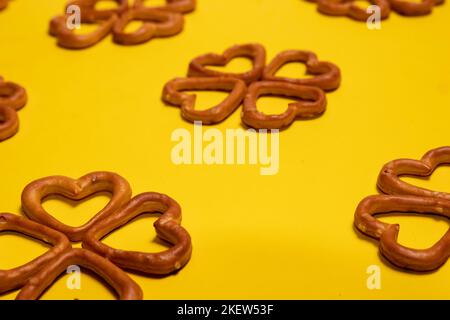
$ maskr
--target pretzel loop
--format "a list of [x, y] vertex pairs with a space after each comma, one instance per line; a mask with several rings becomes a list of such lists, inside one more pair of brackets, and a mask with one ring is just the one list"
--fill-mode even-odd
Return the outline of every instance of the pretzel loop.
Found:
[[60, 274], [64, 273], [67, 267], [73, 265], [77, 265], [85, 267], [93, 271], [104, 279], [107, 283], [111, 285], [119, 295], [120, 300], [142, 300], [142, 291], [138, 285], [122, 270], [107, 260], [93, 253], [83, 249], [72, 249], [48, 263], [46, 267], [32, 277], [22, 289], [16, 297], [17, 300], [37, 300], [42, 294], [56, 279]]
[[[65, 234], [74, 242], [81, 241], [88, 230], [96, 223], [109, 216], [129, 201], [131, 197], [131, 187], [125, 179], [116, 174], [107, 172], [96, 172], [85, 175], [77, 180], [62, 176], [54, 176], [40, 179], [33, 182], [26, 186], [22, 194], [22, 205], [24, 212], [29, 218], [48, 226]], [[78, 201], [99, 192], [108, 192], [113, 195], [108, 205], [99, 212], [81, 227], [72, 227], [62, 223], [48, 213], [42, 206], [42, 201], [47, 197], [51, 195], [58, 195], [69, 199]]]
[[[144, 193], [135, 197], [125, 206], [118, 212], [93, 226], [89, 231], [83, 241], [83, 247], [93, 251], [103, 256], [123, 268], [139, 271], [152, 274], [168, 274], [180, 269], [189, 261], [192, 250], [191, 239], [187, 231], [180, 226], [181, 220], [181, 208], [174, 200], [165, 195], [154, 193]], [[115, 249], [108, 246], [100, 241], [103, 237], [118, 228], [128, 223], [136, 217], [145, 213], [153, 213], [158, 212], [162, 213], [161, 217], [153, 224], [159, 236], [173, 245], [170, 249], [159, 253], [147, 253]]]
[[[324, 14], [334, 16], [347, 16], [355, 20], [362, 21], [367, 21], [372, 14], [354, 4], [354, 0], [317, 0], [318, 8], [317, 6], [318, 11]], [[368, 1], [374, 5], [377, 5], [380, 9], [381, 15], [381, 19], [385, 19], [389, 16], [390, 12], [390, 6], [388, 0], [370, 0]]]
[[12, 231], [24, 234], [47, 243], [53, 246], [49, 251], [27, 263], [23, 265], [10, 270], [0, 270], [0, 293], [15, 289], [21, 286], [33, 275], [62, 253], [70, 249], [71, 246], [69, 240], [62, 234], [54, 230], [25, 218], [11, 214], [5, 213], [0, 213], [0, 232]]
[[96, 4], [104, 0], [73, 0], [69, 1], [66, 7], [66, 13], [70, 6], [75, 5], [80, 8], [81, 16], [82, 21], [88, 22], [92, 22], [100, 20], [107, 20], [116, 15], [118, 16], [123, 13], [128, 9], [128, 0], [112, 0], [118, 4], [117, 8], [107, 9], [96, 9]]
[[149, 7], [145, 6], [144, 1], [145, 0], [135, 0], [134, 5], [134, 7], [139, 8], [143, 7], [146, 8], [156, 9], [165, 11], [169, 11], [183, 13], [188, 13], [193, 11], [196, 7], [196, 0], [166, 0], [166, 5]]
[[430, 13], [435, 5], [443, 3], [443, 1], [429, 0], [423, 0], [419, 3], [409, 1], [399, 0], [388, 0], [393, 10], [400, 14], [407, 16], [417, 16], [426, 15]]
[[27, 102], [27, 95], [25, 89], [21, 86], [12, 82], [8, 82], [0, 81], [0, 107], [8, 106], [16, 110], [19, 110], [23, 108]]
[[18, 132], [19, 126], [19, 120], [17, 114], [17, 112], [12, 108], [8, 106], [0, 106], [0, 141], [6, 140], [7, 139], [13, 136]]
[[[242, 113], [242, 119], [245, 124], [256, 129], [279, 129], [288, 126], [297, 118], [311, 118], [319, 116], [325, 111], [326, 105], [326, 97], [324, 91], [315, 87], [303, 86], [280, 82], [270, 82], [264, 81], [254, 83], [249, 87], [247, 96], [244, 101], [244, 105]], [[271, 95], [298, 98], [303, 100], [288, 105], [288, 109], [284, 113], [277, 115], [267, 115], [257, 110], [257, 100], [264, 95]]]

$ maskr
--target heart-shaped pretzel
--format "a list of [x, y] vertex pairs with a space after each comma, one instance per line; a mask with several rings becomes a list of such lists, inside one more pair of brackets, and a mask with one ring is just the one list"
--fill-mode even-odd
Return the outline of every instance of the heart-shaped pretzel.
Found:
[[400, 14], [407, 16], [417, 16], [426, 15], [432, 12], [434, 6], [444, 3], [444, 0], [422, 0], [420, 3], [402, 0], [388, 0], [393, 10]]
[[0, 293], [15, 289], [24, 285], [30, 277], [56, 258], [57, 256], [70, 249], [71, 246], [69, 241], [65, 235], [43, 225], [37, 223], [25, 218], [16, 215], [5, 213], [0, 213], [0, 232], [12, 231], [24, 234], [52, 245], [51, 249], [45, 253], [29, 262], [23, 265], [10, 270], [0, 270]]
[[[244, 101], [244, 106], [241, 116], [244, 123], [249, 126], [258, 129], [279, 129], [290, 125], [297, 118], [311, 118], [319, 116], [325, 111], [327, 102], [325, 92], [319, 88], [308, 86], [303, 86], [282, 82], [274, 82], [263, 81], [254, 83], [249, 87], [247, 95]], [[305, 100], [288, 104], [288, 108], [284, 113], [277, 115], [267, 115], [257, 110], [257, 100], [264, 95], [270, 95], [297, 98]]]
[[428, 152], [423, 156], [421, 160], [401, 159], [390, 162], [384, 166], [379, 175], [377, 185], [382, 192], [392, 195], [413, 195], [425, 197], [436, 197], [450, 200], [450, 193], [433, 191], [412, 185], [404, 181], [400, 180], [400, 176], [409, 176], [426, 177], [431, 175], [439, 165], [450, 164], [450, 147], [441, 147]]
[[[183, 30], [184, 20], [183, 15], [179, 13], [161, 11], [150, 8], [141, 7], [139, 8], [131, 9], [122, 14], [114, 26], [113, 31], [113, 40], [117, 43], [124, 45], [132, 45], [144, 43], [155, 37], [165, 37], [174, 35], [179, 33]], [[137, 30], [131, 33], [125, 32], [126, 26], [133, 20], [143, 21], [142, 26]]]
[[[167, 103], [181, 107], [181, 115], [187, 120], [192, 122], [197, 121], [201, 121], [205, 124], [213, 124], [221, 122], [229, 116], [239, 107], [245, 96], [247, 89], [244, 81], [236, 78], [227, 78], [179, 78], [172, 80], [164, 86], [162, 99]], [[214, 90], [229, 91], [230, 93], [226, 99], [218, 105], [206, 110], [195, 110], [195, 106], [196, 96], [180, 92], [188, 90]]]
[[430, 271], [436, 269], [446, 262], [450, 255], [450, 230], [434, 245], [431, 248], [423, 250], [409, 248], [399, 244], [397, 240], [399, 232], [399, 226], [385, 223], [374, 218], [375, 215], [393, 212], [411, 212], [430, 215], [431, 214], [438, 215], [450, 218], [450, 201], [438, 198], [428, 198], [412, 196], [402, 196], [376, 195], [367, 197], [359, 204], [355, 213], [355, 225], [361, 232], [374, 238], [380, 241], [380, 252], [392, 263], [397, 266], [408, 269], [418, 271]]
[[12, 82], [6, 82], [2, 80], [0, 82], [0, 107], [7, 106], [12, 108], [16, 110], [19, 110], [25, 106], [27, 102], [27, 94], [25, 89], [21, 86]]
[[[339, 87], [341, 80], [341, 75], [340, 70], [334, 63], [319, 61], [314, 53], [307, 51], [294, 50], [290, 50], [279, 53], [264, 70], [263, 79], [269, 81], [281, 81], [301, 85], [315, 86], [325, 90], [333, 90]], [[307, 69], [307, 73], [315, 76], [311, 78], [298, 79], [283, 77], [279, 77], [275, 75], [284, 65], [292, 62], [298, 62], [305, 63]]]
[[[115, 173], [105, 172], [95, 172], [86, 175], [76, 180], [62, 176], [53, 176], [40, 179], [33, 182], [26, 186], [22, 194], [22, 207], [25, 213], [29, 218], [48, 226], [65, 234], [72, 242], [81, 241], [86, 233], [94, 224], [111, 215], [119, 209], [131, 199], [131, 187], [125, 179]], [[112, 194], [111, 199], [107, 206], [100, 211], [81, 227], [72, 227], [62, 223], [47, 212], [42, 206], [42, 201], [47, 197], [51, 195], [56, 195], [73, 200], [81, 200], [89, 196], [101, 192], [107, 192]]]
[[[147, 273], [152, 274], [168, 274], [180, 269], [189, 261], [192, 250], [191, 239], [187, 231], [180, 225], [181, 221], [181, 209], [177, 202], [165, 195], [154, 193], [144, 193], [135, 197], [125, 206], [118, 212], [93, 226], [87, 234], [83, 242], [83, 247], [93, 251], [105, 257], [120, 267]], [[127, 251], [111, 248], [100, 241], [103, 237], [118, 228], [126, 224], [136, 217], [145, 213], [153, 213], [156, 212], [162, 213], [161, 217], [154, 223], [158, 236], [172, 244], [174, 246], [164, 252], [156, 253], [150, 253]]]
[[50, 25], [49, 34], [57, 38], [59, 46], [69, 49], [81, 49], [93, 46], [106, 37], [112, 30], [118, 18], [115, 14], [110, 16], [107, 20], [97, 19], [92, 19], [92, 16], [85, 15], [81, 14], [81, 22], [92, 24], [98, 23], [98, 28], [92, 32], [87, 34], [77, 34], [67, 26], [68, 15], [64, 15], [55, 17], [51, 20]]
[[[334, 16], [347, 16], [355, 20], [362, 21], [367, 21], [373, 13], [368, 12], [354, 4], [355, 0], [317, 0], [317, 7], [318, 11], [324, 14]], [[388, 0], [370, 0], [368, 1], [374, 5], [377, 5], [380, 9], [381, 16], [379, 17], [382, 19], [387, 19], [390, 13], [390, 6]]]
[[[190, 77], [216, 77], [237, 78], [243, 80], [248, 84], [252, 82], [260, 80], [263, 74], [266, 61], [266, 52], [264, 47], [259, 44], [245, 44], [243, 45], [237, 45], [228, 49], [221, 55], [213, 53], [206, 54], [193, 59], [189, 66], [188, 75]], [[225, 66], [232, 60], [238, 57], [246, 57], [253, 60], [253, 70], [243, 73], [229, 73], [212, 70], [207, 68], [208, 65], [213, 66]]]
[[161, 10], [168, 11], [183, 13], [188, 13], [193, 11], [196, 7], [196, 0], [166, 0], [166, 5], [148, 7], [144, 4], [144, 0], [135, 0], [134, 4], [135, 5], [133, 6], [138, 8], [143, 7]]
[[55, 259], [49, 262], [46, 267], [32, 277], [17, 295], [16, 300], [37, 300], [47, 288], [51, 286], [58, 276], [65, 272], [67, 268], [72, 265], [76, 265], [85, 267], [93, 271], [102, 278], [118, 293], [120, 300], [142, 300], [142, 291], [138, 284], [133, 280], [122, 270], [104, 258], [96, 254], [83, 249], [73, 249], [59, 256]]
[[98, 3], [105, 0], [72, 0], [67, 3], [66, 8], [66, 12], [68, 12], [68, 8], [73, 5], [79, 6], [81, 15], [81, 19], [85, 21], [106, 20], [111, 18], [112, 16], [116, 15], [118, 16], [123, 13], [129, 8], [128, 4], [128, 0], [112, 0], [117, 3], [117, 8], [105, 9], [96, 9], [97, 2]]
[[8, 106], [0, 106], [0, 141], [6, 140], [7, 139], [13, 136], [18, 132], [19, 126], [19, 121], [16, 110]]

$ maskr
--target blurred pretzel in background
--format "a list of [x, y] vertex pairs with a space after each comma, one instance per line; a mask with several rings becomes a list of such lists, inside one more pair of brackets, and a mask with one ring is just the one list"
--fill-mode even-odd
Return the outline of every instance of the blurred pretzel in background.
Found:
[[0, 0], [0, 11], [6, 8], [8, 5], [9, 0]]
[[421, 0], [421, 2], [417, 2], [401, 0], [388, 0], [393, 10], [402, 15], [407, 16], [418, 16], [430, 14], [435, 6], [443, 4], [446, 0]]
[[24, 88], [19, 85], [12, 82], [5, 82], [0, 76], [0, 141], [5, 140], [13, 136], [18, 132], [19, 126], [19, 121], [17, 111], [21, 109], [26, 105], [27, 101], [27, 94]]
[[[96, 44], [110, 34], [112, 34], [115, 43], [123, 45], [135, 45], [145, 43], [153, 38], [174, 36], [182, 31], [184, 26], [184, 19], [183, 14], [194, 10], [196, 5], [195, 1], [189, 0], [167, 0], [167, 4], [162, 6], [146, 6], [144, 1], [135, 1], [131, 6], [128, 0], [114, 0], [117, 4], [116, 8], [101, 9], [97, 7], [98, 3], [106, 0], [72, 0], [67, 3], [65, 14], [52, 19], [50, 23], [50, 34], [58, 39], [58, 45], [65, 48], [72, 49], [80, 49], [87, 48]], [[76, 13], [69, 13], [75, 7], [79, 9], [80, 18], [79, 16], [80, 23], [91, 24], [98, 24], [98, 28], [94, 31], [86, 34], [79, 34], [76, 30], [81, 26], [74, 26], [72, 21]], [[133, 21], [138, 21], [142, 22], [142, 26], [138, 30], [131, 32], [127, 32], [126, 27]]]

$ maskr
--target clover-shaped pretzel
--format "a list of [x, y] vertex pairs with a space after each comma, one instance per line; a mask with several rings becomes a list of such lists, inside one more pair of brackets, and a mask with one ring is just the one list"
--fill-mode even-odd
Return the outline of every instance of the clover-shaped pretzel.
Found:
[[[258, 129], [279, 129], [290, 125], [297, 118], [312, 118], [320, 115], [326, 110], [326, 95], [322, 89], [315, 87], [295, 85], [290, 83], [261, 81], [254, 83], [249, 87], [247, 96], [244, 101], [244, 105], [242, 113], [242, 119], [244, 123], [251, 127]], [[281, 96], [302, 99], [299, 101], [288, 104], [288, 108], [284, 113], [277, 115], [267, 115], [257, 110], [257, 102], [259, 97], [264, 95]]]
[[[81, 241], [88, 230], [95, 224], [111, 215], [129, 201], [131, 197], [131, 187], [125, 179], [115, 173], [105, 172], [95, 172], [86, 175], [76, 180], [62, 176], [53, 176], [40, 179], [33, 182], [26, 186], [22, 194], [22, 207], [25, 213], [29, 218], [61, 232], [68, 236], [71, 241]], [[56, 195], [73, 200], [79, 201], [99, 192], [107, 192], [112, 194], [110, 201], [106, 206], [86, 223], [82, 226], [78, 227], [72, 227], [62, 223], [47, 212], [42, 206], [42, 202], [47, 196]]]
[[[165, 195], [156, 193], [144, 193], [135, 197], [125, 206], [113, 215], [98, 223], [91, 228], [84, 239], [83, 243], [83, 247], [93, 251], [105, 257], [120, 267], [151, 274], [168, 274], [180, 269], [189, 261], [192, 250], [191, 239], [187, 231], [180, 225], [181, 221], [181, 209], [177, 202]], [[146, 213], [157, 213], [162, 213], [161, 217], [154, 223], [158, 236], [167, 241], [173, 245], [170, 249], [159, 253], [148, 253], [122, 250], [112, 248], [101, 242], [102, 238], [116, 229], [126, 224], [136, 217]]]
[[426, 15], [432, 12], [434, 6], [443, 4], [445, 0], [421, 0], [421, 2], [416, 2], [401, 0], [388, 0], [393, 10], [400, 14], [407, 16], [417, 16]]
[[15, 135], [19, 128], [19, 120], [17, 115], [17, 111], [24, 107], [27, 101], [27, 95], [25, 89], [18, 85], [14, 83], [10, 82], [5, 82], [0, 76], [0, 141], [5, 140]]
[[110, 16], [109, 18], [105, 20], [97, 18], [93, 18], [86, 15], [81, 14], [81, 23], [98, 24], [98, 28], [91, 32], [86, 34], [77, 34], [75, 31], [68, 28], [67, 23], [68, 15], [55, 16], [52, 20], [51, 19], [49, 33], [53, 36], [57, 38], [59, 46], [70, 49], [81, 49], [90, 47], [96, 44], [106, 37], [112, 30], [118, 18], [115, 14]]
[[144, 0], [135, 0], [134, 3], [134, 7], [140, 8], [141, 7], [156, 9], [165, 11], [169, 11], [183, 13], [187, 13], [191, 12], [195, 9], [196, 5], [196, 0], [166, 0], [166, 4], [164, 5], [147, 7], [144, 2]]
[[430, 248], [424, 250], [409, 248], [399, 244], [397, 240], [399, 232], [399, 225], [388, 224], [375, 219], [375, 215], [393, 212], [403, 212], [438, 215], [450, 218], [450, 201], [438, 198], [428, 198], [413, 196], [404, 196], [376, 195], [367, 197], [359, 204], [355, 214], [355, 225], [361, 232], [374, 238], [380, 241], [379, 247], [381, 252], [390, 262], [399, 267], [417, 271], [430, 271], [436, 269], [446, 262], [450, 255], [450, 230], [434, 245]]
[[421, 160], [401, 159], [390, 162], [384, 166], [379, 175], [377, 185], [382, 192], [393, 195], [413, 195], [425, 197], [435, 197], [450, 200], [450, 193], [433, 191], [415, 186], [401, 180], [400, 181], [400, 176], [409, 176], [426, 177], [431, 175], [439, 165], [450, 164], [450, 146], [435, 149], [428, 152], [423, 156]]
[[142, 300], [142, 291], [138, 284], [133, 280], [122, 270], [107, 260], [100, 256], [87, 250], [81, 249], [73, 249], [57, 257], [48, 263], [46, 267], [29, 279], [29, 280], [16, 297], [17, 300], [33, 300], [38, 299], [47, 288], [56, 280], [58, 276], [65, 272], [67, 268], [72, 265], [77, 265], [85, 267], [93, 271], [106, 281], [118, 294], [121, 300]]
[[[263, 79], [267, 81], [277, 81], [288, 82], [293, 84], [313, 86], [318, 87], [324, 90], [333, 90], [338, 88], [340, 84], [341, 78], [340, 70], [334, 63], [319, 61], [317, 57], [313, 52], [296, 50], [290, 50], [279, 53], [264, 70]], [[284, 65], [292, 62], [303, 62], [306, 66], [308, 74], [314, 75], [314, 77], [310, 78], [297, 79], [284, 77], [279, 77], [275, 75]]]
[[[235, 78], [243, 80], [248, 84], [261, 79], [264, 69], [266, 61], [266, 52], [264, 47], [259, 44], [246, 44], [242, 45], [236, 45], [228, 49], [222, 54], [209, 53], [198, 57], [192, 60], [189, 66], [188, 75], [190, 77], [216, 77]], [[238, 57], [247, 57], [253, 61], [253, 69], [244, 73], [231, 73], [212, 70], [207, 68], [207, 66], [225, 66], [232, 60]]]
[[[246, 94], [247, 88], [244, 81], [234, 78], [178, 78], [168, 82], [164, 87], [162, 99], [167, 103], [181, 107], [181, 115], [187, 120], [192, 122], [197, 121], [201, 121], [205, 124], [213, 124], [221, 122], [232, 114], [240, 105]], [[181, 92], [187, 90], [212, 90], [229, 91], [230, 93], [225, 100], [218, 105], [205, 110], [195, 110], [196, 96]]]
[[[127, 45], [132, 45], [146, 42], [155, 37], [168, 37], [179, 33], [183, 30], [184, 20], [183, 15], [179, 13], [162, 11], [150, 8], [141, 7], [130, 9], [122, 14], [113, 27], [113, 38], [116, 43]], [[143, 22], [142, 26], [137, 30], [130, 33], [125, 31], [126, 26], [133, 20], [138, 20]]]
[[[355, 0], [317, 0], [317, 7], [318, 11], [324, 14], [334, 16], [347, 16], [355, 20], [362, 21], [367, 21], [373, 13], [368, 12], [364, 9], [359, 7], [355, 4], [354, 5]], [[368, 1], [374, 5], [377, 5], [380, 9], [381, 19], [385, 19], [389, 17], [390, 11], [390, 6], [388, 0], [370, 0]]]
[[31, 237], [52, 245], [51, 249], [45, 253], [29, 262], [21, 266], [8, 270], [0, 270], [0, 293], [15, 289], [25, 284], [32, 275], [39, 271], [64, 252], [70, 249], [71, 246], [69, 241], [65, 235], [57, 231], [22, 217], [7, 213], [0, 213], [0, 232], [12, 231], [27, 235]]

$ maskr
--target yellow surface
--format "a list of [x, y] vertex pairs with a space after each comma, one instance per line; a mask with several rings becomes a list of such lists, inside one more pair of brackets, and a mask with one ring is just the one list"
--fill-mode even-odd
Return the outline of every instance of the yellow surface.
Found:
[[[450, 4], [438, 7], [428, 17], [406, 18], [393, 13], [379, 31], [369, 31], [365, 25], [345, 18], [332, 18], [318, 14], [314, 4], [299, 0], [198, 0], [198, 11], [186, 16], [185, 32], [173, 38], [155, 40], [140, 46], [126, 47], [113, 44], [110, 37], [89, 50], [71, 51], [58, 48], [47, 32], [49, 19], [62, 11], [64, 0], [52, 1], [15, 0], [0, 15], [0, 72], [6, 79], [22, 84], [29, 92], [29, 103], [20, 113], [21, 129], [15, 137], [0, 144], [0, 166], [2, 170], [0, 187], [2, 211], [19, 213], [21, 191], [26, 184], [39, 177], [58, 174], [76, 177], [95, 170], [114, 171], [129, 179], [135, 194], [146, 191], [166, 192], [183, 206], [183, 224], [192, 235], [194, 247], [192, 260], [179, 274], [160, 279], [131, 275], [143, 288], [146, 299], [249, 298], [273, 299], [328, 298], [337, 299], [360, 298], [449, 298], [450, 263], [433, 273], [418, 275], [400, 271], [381, 261], [375, 243], [357, 235], [352, 226], [354, 209], [362, 198], [374, 193], [377, 174], [384, 163], [400, 157], [418, 158], [431, 148], [450, 144], [450, 49], [449, 34]], [[328, 110], [322, 117], [311, 121], [298, 121], [280, 135], [280, 172], [274, 176], [260, 176], [258, 166], [175, 166], [170, 159], [172, 131], [178, 128], [193, 130], [192, 125], [183, 121], [177, 108], [165, 106], [160, 97], [164, 83], [174, 77], [184, 75], [189, 61], [197, 55], [213, 51], [219, 52], [235, 43], [260, 42], [266, 46], [269, 59], [284, 49], [305, 49], [315, 51], [321, 59], [334, 62], [342, 68], [343, 82], [339, 90], [328, 95]], [[395, 217], [388, 221], [401, 223], [400, 243], [420, 247], [428, 247], [448, 229], [448, 221], [431, 218]], [[118, 247], [151, 251], [160, 249], [149, 217], [137, 221], [105, 240]], [[3, 234], [0, 238], [0, 269], [16, 266], [46, 249], [22, 237]], [[82, 277], [82, 290], [75, 292], [65, 288], [65, 276], [42, 297], [48, 299], [92, 299], [113, 298], [112, 294], [89, 276]], [[46, 204], [61, 220], [74, 225], [87, 219], [108, 200], [100, 196], [73, 209], [66, 204], [52, 201]], [[443, 191], [449, 191], [450, 171], [442, 167], [430, 181], [415, 182]], [[382, 290], [369, 291], [366, 286], [366, 268], [374, 264], [381, 267]], [[240, 128], [239, 111], [216, 129]], [[199, 96], [201, 104], [219, 101], [220, 95]], [[280, 99], [264, 100], [264, 109], [280, 107]], [[16, 291], [2, 297], [14, 298]], [[234, 68], [246, 66], [236, 61]], [[299, 68], [284, 71], [291, 74]]]

